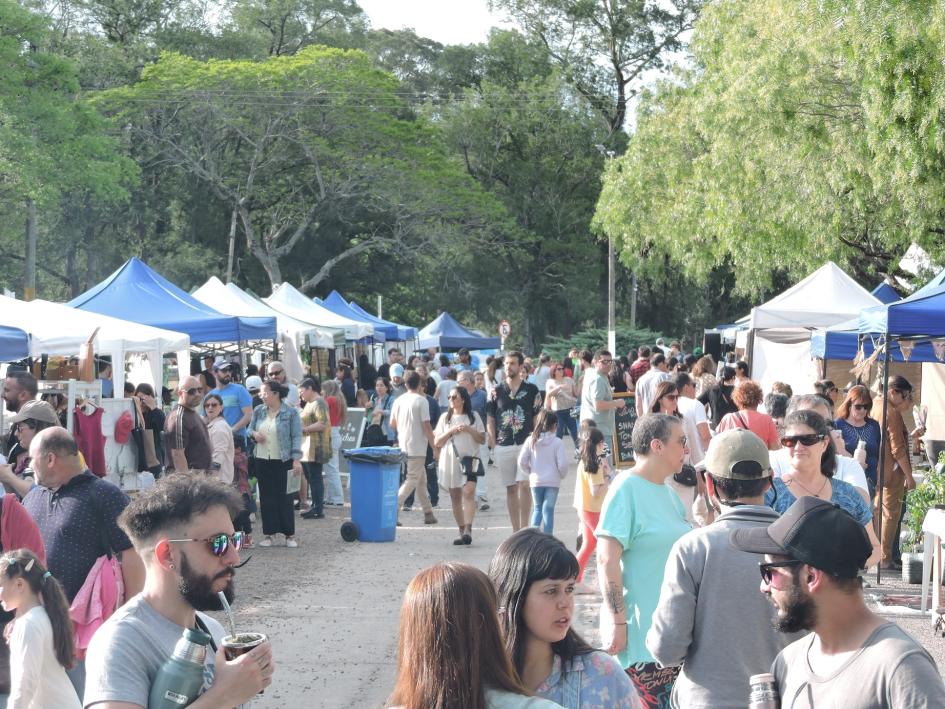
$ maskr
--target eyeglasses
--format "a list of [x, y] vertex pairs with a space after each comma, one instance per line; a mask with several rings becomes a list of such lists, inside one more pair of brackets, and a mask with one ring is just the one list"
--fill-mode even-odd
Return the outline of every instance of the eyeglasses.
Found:
[[614, 360], [612, 359], [602, 359], [598, 361], [602, 364], [607, 365], [613, 364]]
[[193, 387], [186, 390], [186, 395], [193, 396], [204, 391], [203, 387]]
[[791, 448], [800, 443], [807, 447], [811, 447], [824, 440], [826, 436], [819, 434], [805, 434], [807, 435], [789, 436], [785, 436], [781, 438], [781, 443], [783, 447]]
[[856, 410], [866, 410], [870, 407], [869, 406], [865, 404], [854, 404], [853, 407]]
[[240, 551], [243, 545], [244, 539], [244, 533], [239, 531], [230, 536], [225, 533], [220, 533], [204, 539], [171, 539], [165, 540], [171, 543], [198, 542], [204, 542], [208, 543], [211, 553], [217, 557], [223, 557], [227, 552], [231, 543], [235, 551]]
[[799, 560], [785, 560], [787, 561], [771, 562], [769, 563], [759, 562], [759, 570], [762, 578], [765, 584], [770, 584], [773, 575], [772, 570], [774, 568], [781, 568], [802, 565], [806, 563]]
[[271, 370], [270, 369], [269, 374], [273, 376], [283, 374], [285, 370]]

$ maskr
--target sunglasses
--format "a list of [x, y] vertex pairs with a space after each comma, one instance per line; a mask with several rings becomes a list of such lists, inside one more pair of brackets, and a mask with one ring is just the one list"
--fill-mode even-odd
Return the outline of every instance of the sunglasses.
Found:
[[275, 376], [275, 375], [279, 375], [284, 373], [284, 370], [271, 370], [270, 369], [269, 374]]
[[447, 397], [450, 400], [457, 400], [461, 398], [459, 395], [452, 394]]
[[203, 387], [193, 387], [186, 390], [186, 394], [190, 396], [193, 396], [199, 393], [203, 393]]
[[910, 390], [902, 390], [894, 389], [894, 391], [900, 394], [903, 398], [907, 399], [911, 399], [914, 393]]
[[765, 584], [770, 584], [771, 580], [773, 576], [772, 569], [777, 568], [782, 568], [803, 565], [804, 562], [797, 560], [785, 560], [787, 561], [771, 562], [769, 563], [759, 562], [759, 570], [762, 578]]
[[669, 400], [674, 401], [678, 399], [678, 394], [667, 394], [662, 397]]
[[856, 410], [866, 410], [869, 408], [868, 405], [864, 404], [854, 404], [853, 407]]
[[239, 531], [230, 536], [225, 533], [220, 533], [204, 539], [171, 539], [165, 540], [171, 543], [198, 542], [204, 542], [208, 543], [211, 553], [217, 557], [221, 557], [226, 554], [231, 543], [236, 551], [240, 551], [243, 545], [244, 539], [244, 533]]
[[221, 405], [215, 402], [210, 402], [204, 405], [205, 410], [206, 409], [219, 408], [220, 406]]
[[785, 436], [781, 438], [781, 443], [783, 447], [791, 448], [800, 443], [807, 447], [811, 447], [824, 440], [826, 436], [819, 434], [805, 434], [807, 435], [789, 436]]

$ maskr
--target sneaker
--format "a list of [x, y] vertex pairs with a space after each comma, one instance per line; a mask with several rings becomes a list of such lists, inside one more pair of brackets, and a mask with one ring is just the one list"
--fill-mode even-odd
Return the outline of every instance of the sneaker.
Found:
[[324, 518], [324, 514], [318, 513], [312, 508], [307, 511], [300, 514], [300, 517], [306, 519], [315, 519]]
[[293, 537], [286, 537], [286, 548], [296, 548], [299, 546], [297, 540]]
[[478, 509], [480, 510], [478, 511], [486, 511], [490, 509], [490, 506], [488, 502], [483, 501], [480, 505]]
[[424, 514], [424, 523], [428, 525], [438, 524], [438, 521], [431, 511]]
[[412, 511], [412, 507], [410, 506], [405, 505], [402, 507], [402, 511], [407, 512], [408, 512]]
[[271, 536], [266, 536], [263, 540], [259, 542], [259, 547], [270, 547], [274, 544]]

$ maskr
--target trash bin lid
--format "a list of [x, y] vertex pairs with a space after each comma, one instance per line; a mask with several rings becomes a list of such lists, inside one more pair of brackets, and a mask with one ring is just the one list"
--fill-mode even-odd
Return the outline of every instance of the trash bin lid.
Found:
[[401, 449], [388, 446], [377, 446], [375, 447], [366, 447], [343, 450], [341, 452], [349, 461], [362, 462], [368, 462], [392, 464], [394, 463], [398, 464], [402, 462], [406, 459], [406, 455]]

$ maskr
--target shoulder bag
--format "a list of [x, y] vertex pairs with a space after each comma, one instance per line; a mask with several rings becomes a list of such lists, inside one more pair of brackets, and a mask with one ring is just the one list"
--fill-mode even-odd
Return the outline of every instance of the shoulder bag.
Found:
[[[485, 475], [485, 470], [481, 460], [478, 456], [460, 456], [458, 450], [452, 437], [450, 441], [455, 455], [460, 465], [462, 475], [468, 478], [473, 476], [477, 477], [481, 477]], [[473, 417], [473, 423], [476, 421]]]

